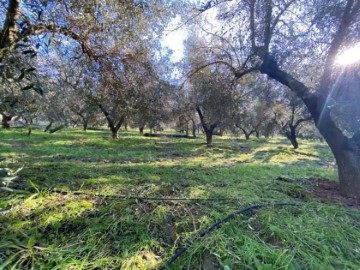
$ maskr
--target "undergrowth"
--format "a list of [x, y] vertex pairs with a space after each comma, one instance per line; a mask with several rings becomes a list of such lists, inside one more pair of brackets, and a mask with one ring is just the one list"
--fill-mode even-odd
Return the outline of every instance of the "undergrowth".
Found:
[[[300, 201], [302, 206], [261, 209], [249, 215], [240, 216], [223, 224], [220, 228], [196, 242], [168, 269], [360, 269], [360, 210], [348, 206], [317, 202], [306, 190], [311, 187], [297, 183], [289, 183], [276, 180], [279, 176], [293, 179], [322, 178], [336, 181], [336, 171], [334, 161], [326, 144], [316, 141], [300, 141], [300, 149], [294, 152], [284, 138], [245, 140], [229, 136], [215, 137], [213, 148], [206, 148], [204, 139], [146, 138], [134, 132], [121, 132], [121, 140], [113, 141], [105, 131], [64, 130], [54, 134], [48, 134], [36, 129], [29, 138], [24, 129], [11, 130], [0, 130], [0, 167], [14, 169], [25, 167], [10, 185], [15, 192], [0, 190], [0, 269], [154, 269], [162, 265], [181, 247], [214, 222], [239, 209], [254, 203]], [[134, 197], [183, 198], [209, 198], [218, 197], [235, 198], [230, 201], [150, 201], [138, 199], [126, 199], [130, 196]]]

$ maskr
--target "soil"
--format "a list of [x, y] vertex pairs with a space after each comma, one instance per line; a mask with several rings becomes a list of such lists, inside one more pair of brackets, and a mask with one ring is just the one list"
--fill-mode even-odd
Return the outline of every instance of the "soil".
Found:
[[358, 199], [345, 197], [340, 194], [339, 183], [325, 179], [315, 178], [313, 179], [308, 179], [311, 184], [309, 191], [309, 196], [312, 197], [321, 202], [328, 203], [334, 203], [354, 207], [360, 207], [360, 200]]

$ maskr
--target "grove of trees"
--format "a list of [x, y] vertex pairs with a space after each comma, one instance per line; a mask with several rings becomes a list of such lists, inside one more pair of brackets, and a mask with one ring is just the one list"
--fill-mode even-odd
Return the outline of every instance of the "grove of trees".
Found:
[[[200, 130], [205, 136], [207, 146], [211, 146], [213, 136], [228, 133], [244, 134], [245, 138], [280, 135], [286, 136], [294, 149], [300, 147], [297, 136], [309, 136], [301, 130], [318, 130], [331, 149], [337, 163], [341, 192], [347, 196], [360, 198], [360, 78], [360, 61], [344, 66], [337, 64], [337, 56], [360, 42], [360, 1], [352, 0], [309, 1], [301, 0], [210, 0], [197, 7], [189, 1], [141, 1], [136, 0], [116, 1], [79, 1], [35, 0], [29, 1], [9, 0], [0, 2], [1, 15], [0, 44], [0, 112], [3, 128], [9, 128], [12, 118], [30, 127], [36, 120], [59, 126], [80, 126], [85, 129], [107, 125], [113, 139], [118, 139], [120, 127], [131, 126], [143, 133], [145, 128], [155, 131], [167, 127], [175, 128], [195, 137]], [[171, 51], [162, 45], [161, 39], [175, 15], [182, 19], [181, 27], [189, 29], [183, 59], [178, 63], [171, 62]], [[216, 16], [209, 20], [211, 11]]]

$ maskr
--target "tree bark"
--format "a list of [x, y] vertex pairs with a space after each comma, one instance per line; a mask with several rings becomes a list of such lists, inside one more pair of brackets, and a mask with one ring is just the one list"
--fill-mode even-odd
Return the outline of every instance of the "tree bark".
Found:
[[114, 120], [106, 109], [100, 104], [99, 103], [99, 107], [101, 111], [102, 111], [106, 118], [108, 123], [108, 127], [110, 128], [113, 140], [114, 139], [119, 139], [118, 132], [121, 126], [125, 120], [125, 116], [123, 115], [117, 120], [119, 121]]
[[196, 138], [196, 130], [197, 128], [194, 120], [192, 118], [191, 122], [192, 120], [192, 134], [193, 138]]
[[296, 129], [293, 125], [289, 124], [290, 129], [291, 130], [286, 132], [286, 136], [290, 141], [294, 149], [298, 149], [299, 145], [298, 145], [296, 133]]
[[88, 126], [88, 122], [89, 121], [85, 120], [83, 122], [83, 131], [87, 131]]
[[44, 132], [47, 132], [51, 127], [53, 123], [52, 121], [45, 127]]
[[144, 126], [140, 126], [139, 129], [140, 134], [143, 134], [144, 132]]
[[[19, 0], [10, 0], [8, 4], [7, 11], [2, 31], [0, 31], [0, 49], [2, 49], [8, 46], [9, 46], [15, 41], [17, 32], [17, 28], [16, 21], [20, 16], [21, 13], [20, 8], [21, 1]], [[0, 57], [1, 58], [2, 58], [2, 54]], [[1, 63], [1, 59], [0, 60]]]
[[32, 124], [33, 122], [31, 117], [26, 119], [26, 124], [28, 128], [28, 136], [30, 136], [32, 132]]
[[[309, 89], [304, 84], [297, 80], [289, 74], [280, 69], [273, 57], [268, 55], [265, 59], [260, 69], [261, 72], [276, 80], [289, 88], [296, 93], [299, 98], [304, 102], [312, 116], [319, 131], [323, 136], [333, 153], [338, 165], [338, 170], [340, 189], [344, 196], [353, 197], [360, 199], [360, 140], [353, 141], [356, 136], [350, 139], [346, 137], [333, 121], [330, 115], [331, 108], [325, 105], [326, 100], [311, 93]], [[329, 89], [322, 89], [321, 86], [318, 92], [325, 92], [329, 93]], [[342, 85], [345, 90], [347, 86], [346, 83]], [[326, 86], [332, 87], [334, 86], [327, 83]]]
[[6, 129], [9, 129], [10, 127], [9, 121], [11, 121], [12, 117], [13, 116], [9, 116], [2, 114], [2, 127]]
[[217, 123], [209, 125], [206, 121], [204, 116], [200, 108], [198, 107], [196, 107], [196, 111], [197, 111], [206, 136], [206, 141], [207, 147], [211, 147], [212, 145], [212, 139], [213, 133], [217, 125]]
[[207, 147], [211, 147], [212, 145], [212, 141], [213, 131], [210, 131], [206, 132], [206, 141]]
[[340, 191], [341, 193], [355, 198], [360, 199], [360, 153], [355, 153], [349, 150], [339, 150], [334, 152], [334, 153], [338, 168], [338, 173], [340, 181]]
[[115, 128], [110, 128], [111, 130], [112, 139], [116, 140], [119, 139], [118, 132], [119, 131]]
[[62, 124], [62, 125], [59, 126], [49, 130], [50, 135], [51, 134], [63, 129], [63, 128], [66, 126]]

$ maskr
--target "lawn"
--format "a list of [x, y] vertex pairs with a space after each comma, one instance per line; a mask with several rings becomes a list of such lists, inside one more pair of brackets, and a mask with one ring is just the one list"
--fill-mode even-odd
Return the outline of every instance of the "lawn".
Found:
[[[111, 140], [108, 131], [83, 131], [76, 129], [65, 129], [52, 135], [36, 129], [29, 138], [25, 129], [0, 129], [0, 167], [14, 169], [24, 167], [10, 186], [15, 192], [0, 190], [0, 269], [155, 269], [163, 265], [180, 248], [191, 242], [197, 234], [227, 215], [239, 209], [255, 204], [282, 202], [299, 202], [299, 206], [266, 207], [237, 216], [203, 237], [199, 238], [168, 268], [173, 269], [346, 269], [360, 269], [360, 209], [352, 206], [328, 202], [320, 202], [311, 190], [315, 187], [311, 183], [321, 179], [337, 181], [335, 162], [327, 145], [318, 141], [300, 141], [300, 149], [295, 151], [291, 149], [287, 140], [279, 137], [246, 140], [238, 137], [226, 136], [214, 138], [214, 147], [206, 148], [204, 139], [149, 138], [132, 131], [120, 133], [120, 140]], [[227, 200], [155, 200], [158, 198], [226, 198]], [[279, 181], [288, 178], [294, 181]]]

